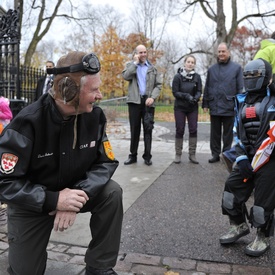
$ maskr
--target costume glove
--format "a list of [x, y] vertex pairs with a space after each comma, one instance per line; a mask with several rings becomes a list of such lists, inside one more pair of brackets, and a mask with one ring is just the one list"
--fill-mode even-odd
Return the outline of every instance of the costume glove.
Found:
[[247, 179], [252, 177], [253, 173], [253, 167], [252, 167], [250, 162], [247, 156], [240, 156], [236, 159], [237, 165], [238, 165], [240, 174], [242, 175], [244, 179]]

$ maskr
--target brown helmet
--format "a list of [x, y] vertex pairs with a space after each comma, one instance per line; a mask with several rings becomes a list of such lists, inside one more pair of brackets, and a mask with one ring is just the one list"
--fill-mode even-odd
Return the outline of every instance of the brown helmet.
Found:
[[77, 51], [73, 51], [63, 56], [59, 59], [55, 68], [51, 68], [47, 69], [47, 74], [54, 74], [53, 86], [49, 92], [55, 99], [58, 98], [63, 100], [65, 104], [73, 105], [77, 108], [79, 101], [79, 92], [81, 80], [82, 77], [88, 74], [97, 74], [100, 70], [100, 63], [97, 56], [93, 53], [87, 54], [84, 52]]

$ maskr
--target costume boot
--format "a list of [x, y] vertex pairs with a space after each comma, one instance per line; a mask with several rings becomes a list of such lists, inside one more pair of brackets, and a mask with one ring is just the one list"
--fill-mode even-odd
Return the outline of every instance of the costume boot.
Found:
[[175, 158], [174, 163], [178, 163], [177, 164], [181, 162], [181, 158], [183, 145], [183, 138], [176, 138], [175, 141]]
[[199, 164], [199, 162], [197, 161], [195, 156], [197, 144], [197, 137], [189, 137], [189, 160], [193, 163], [195, 164]]
[[240, 238], [250, 233], [249, 227], [248, 226], [246, 222], [239, 224], [234, 223], [236, 222], [230, 221], [230, 225], [229, 229], [227, 233], [220, 237], [219, 242], [220, 240], [220, 244], [229, 244], [233, 243], [239, 239]]
[[253, 242], [246, 246], [245, 251], [246, 254], [250, 256], [258, 257], [264, 254], [270, 247], [269, 237], [266, 237], [264, 231], [263, 233], [259, 227], [257, 230], [257, 234], [255, 239]]

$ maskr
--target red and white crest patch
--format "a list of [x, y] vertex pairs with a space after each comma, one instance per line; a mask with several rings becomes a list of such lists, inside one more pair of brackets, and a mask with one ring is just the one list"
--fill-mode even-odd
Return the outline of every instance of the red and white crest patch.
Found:
[[8, 153], [4, 153], [3, 155], [2, 153], [1, 162], [0, 171], [3, 173], [8, 174], [12, 173], [14, 171], [14, 167], [15, 167], [18, 160], [18, 157], [12, 154]]

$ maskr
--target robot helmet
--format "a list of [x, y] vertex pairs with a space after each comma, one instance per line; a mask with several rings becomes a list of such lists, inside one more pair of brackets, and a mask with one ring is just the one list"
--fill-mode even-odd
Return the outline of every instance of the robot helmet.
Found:
[[257, 59], [255, 60], [249, 61], [245, 66], [243, 71], [244, 85], [246, 91], [249, 92], [255, 92], [259, 91], [266, 90], [266, 88], [269, 84], [272, 76], [272, 68], [270, 64], [266, 61], [262, 59]]

